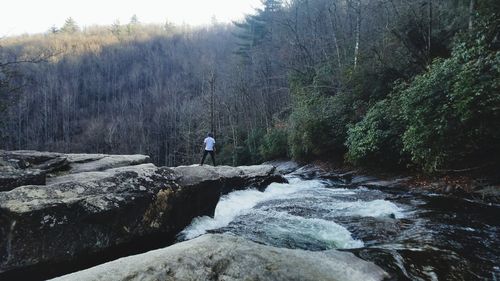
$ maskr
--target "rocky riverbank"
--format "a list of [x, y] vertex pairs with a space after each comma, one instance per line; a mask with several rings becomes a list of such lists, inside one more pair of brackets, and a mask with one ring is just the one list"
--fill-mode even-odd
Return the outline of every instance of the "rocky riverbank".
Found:
[[[79, 267], [79, 259], [88, 266], [93, 258], [107, 256], [113, 258], [134, 253], [126, 250], [133, 247], [140, 253], [142, 243], [150, 245], [153, 240], [164, 245], [172, 241], [175, 235], [187, 225], [194, 217], [212, 214], [221, 195], [230, 191], [251, 186], [261, 187], [275, 181], [284, 181], [272, 165], [264, 165], [244, 167], [210, 166], [157, 167], [149, 162], [149, 156], [138, 155], [65, 154], [28, 151], [0, 151], [0, 175], [2, 190], [0, 197], [0, 274], [4, 278], [24, 276], [27, 271], [37, 275], [40, 279]], [[61, 264], [70, 265], [71, 269], [65, 269]]]
[[370, 187], [377, 188], [397, 188], [411, 192], [430, 192], [462, 199], [472, 200], [479, 203], [500, 205], [500, 167], [492, 166], [488, 166], [480, 170], [460, 171], [453, 171], [443, 174], [437, 174], [431, 175], [406, 171], [398, 173], [388, 171], [357, 169], [333, 162], [321, 161], [315, 161], [311, 164], [301, 166], [297, 164], [291, 164], [287, 161], [273, 161], [266, 163], [275, 166], [279, 169], [284, 169], [291, 173], [297, 169], [310, 177], [315, 177], [340, 180], [348, 186], [360, 184]]
[[333, 169], [318, 163], [302, 166], [290, 161], [266, 163], [262, 165], [237, 167], [219, 166], [201, 166], [157, 167], [149, 162], [149, 156], [138, 155], [66, 154], [30, 151], [0, 151], [0, 214], [0, 280], [39, 280], [58, 276], [102, 264], [84, 271], [61, 277], [61, 280], [148, 280], [152, 279], [177, 280], [301, 280], [381, 280], [388, 274], [374, 264], [362, 260], [349, 253], [332, 250], [315, 252], [266, 246], [228, 235], [206, 235], [165, 248], [173, 243], [177, 234], [187, 226], [195, 217], [212, 215], [221, 196], [232, 191], [251, 187], [262, 188], [273, 182], [284, 182], [283, 174], [308, 179], [327, 179], [343, 188], [373, 188], [396, 194], [433, 190], [414, 185], [416, 178], [406, 176], [366, 176], [357, 171]]

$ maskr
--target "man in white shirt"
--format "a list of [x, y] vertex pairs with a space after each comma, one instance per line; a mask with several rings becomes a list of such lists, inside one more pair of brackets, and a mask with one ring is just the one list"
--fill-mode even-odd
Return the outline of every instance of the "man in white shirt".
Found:
[[212, 133], [208, 133], [207, 137], [204, 140], [204, 146], [205, 146], [203, 155], [200, 166], [202, 166], [204, 162], [207, 155], [208, 154], [210, 154], [214, 166], [216, 166], [215, 161], [215, 154], [214, 156], [215, 148], [215, 140]]

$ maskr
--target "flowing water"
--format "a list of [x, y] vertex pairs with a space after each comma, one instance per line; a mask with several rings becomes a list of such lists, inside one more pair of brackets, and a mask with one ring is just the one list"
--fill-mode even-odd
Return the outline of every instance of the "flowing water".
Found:
[[181, 240], [191, 239], [208, 232], [215, 233], [227, 232], [247, 238], [256, 242], [279, 247], [304, 249], [318, 251], [328, 249], [340, 249], [351, 252], [361, 258], [375, 263], [390, 273], [393, 280], [500, 280], [500, 207], [435, 194], [412, 193], [402, 190], [385, 188], [373, 189], [362, 185], [354, 186], [337, 181], [316, 179], [305, 179], [296, 174], [287, 176], [288, 184], [272, 183], [264, 191], [252, 190], [236, 191], [223, 196], [216, 208], [214, 217], [197, 217], [179, 236]]

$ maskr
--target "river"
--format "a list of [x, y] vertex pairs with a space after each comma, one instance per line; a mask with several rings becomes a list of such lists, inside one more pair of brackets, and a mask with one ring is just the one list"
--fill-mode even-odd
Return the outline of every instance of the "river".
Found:
[[500, 280], [500, 206], [426, 192], [410, 192], [405, 189], [379, 187], [370, 188], [361, 184], [347, 184], [343, 181], [323, 179], [296, 172], [285, 176], [289, 182], [284, 184], [274, 183], [262, 191], [252, 189], [232, 192], [222, 197], [217, 205], [214, 217], [197, 217], [179, 236], [179, 240], [188, 240], [208, 232], [213, 233], [232, 233], [259, 243], [280, 247], [319, 251], [327, 249], [338, 249], [351, 252], [361, 258], [375, 263], [387, 271], [393, 280]]

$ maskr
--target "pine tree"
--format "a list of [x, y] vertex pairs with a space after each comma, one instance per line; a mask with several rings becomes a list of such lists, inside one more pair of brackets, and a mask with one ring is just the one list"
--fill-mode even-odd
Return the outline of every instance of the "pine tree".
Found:
[[136, 14], [135, 14], [131, 17], [130, 22], [129, 24], [131, 25], [135, 25], [139, 24], [139, 22], [138, 18]]
[[127, 32], [130, 36], [134, 32], [136, 28], [139, 24], [140, 23], [138, 19], [137, 15], [134, 14], [131, 18], [129, 23], [127, 25]]
[[54, 25], [50, 27], [48, 31], [49, 33], [54, 34], [58, 33], [61, 31]]
[[70, 18], [66, 19], [65, 23], [61, 29], [60, 28], [61, 32], [66, 33], [74, 33], [79, 31], [79, 28], [75, 20], [71, 17]]
[[247, 15], [242, 23], [233, 22], [240, 30], [240, 32], [235, 34], [236, 37], [240, 39], [237, 50], [235, 53], [239, 55], [245, 60], [250, 60], [250, 52], [252, 48], [261, 44], [264, 40], [267, 34], [271, 31], [270, 29], [273, 19], [273, 15], [281, 9], [281, 2], [278, 0], [263, 0], [264, 9], [257, 9], [255, 15]]

